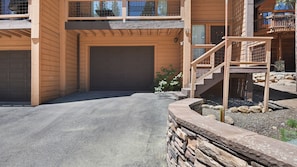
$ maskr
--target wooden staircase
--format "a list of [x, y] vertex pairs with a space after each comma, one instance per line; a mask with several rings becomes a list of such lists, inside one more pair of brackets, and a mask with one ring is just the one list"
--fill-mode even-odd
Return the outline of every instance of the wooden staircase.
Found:
[[[201, 56], [195, 60], [191, 62], [191, 82], [189, 87], [183, 88], [182, 92], [190, 96], [191, 98], [198, 97], [221, 81], [223, 80], [223, 104], [225, 109], [228, 109], [229, 85], [230, 73], [236, 73], [238, 74], [262, 72], [266, 73], [266, 80], [264, 96], [264, 106], [265, 110], [268, 110], [269, 88], [269, 80], [271, 48], [271, 37], [228, 37], [224, 41], [213, 47]], [[218, 55], [215, 53], [224, 48], [225, 48], [225, 54], [221, 55]], [[242, 48], [243, 46], [247, 48], [247, 52], [244, 54], [242, 54]], [[234, 54], [238, 54], [238, 56], [231, 56]], [[210, 48], [207, 44], [205, 48]]]

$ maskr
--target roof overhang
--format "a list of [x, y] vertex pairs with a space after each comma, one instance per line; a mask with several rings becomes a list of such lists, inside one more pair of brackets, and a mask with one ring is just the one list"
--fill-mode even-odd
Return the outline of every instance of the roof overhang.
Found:
[[116, 30], [126, 30], [131, 29], [129, 30], [138, 29], [177, 29], [184, 28], [184, 22], [179, 20], [167, 20], [165, 21], [125, 21], [127, 22], [119, 21], [70, 21], [65, 23], [65, 26], [66, 30]]

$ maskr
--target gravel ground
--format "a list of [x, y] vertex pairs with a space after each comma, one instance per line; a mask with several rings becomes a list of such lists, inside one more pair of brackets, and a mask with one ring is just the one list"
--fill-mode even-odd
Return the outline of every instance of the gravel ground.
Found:
[[[273, 100], [273, 102], [282, 106], [287, 109], [278, 110], [270, 112], [262, 113], [248, 113], [250, 114], [242, 113], [236, 113], [226, 112], [226, 115], [232, 117], [234, 120], [234, 125], [266, 136], [280, 140], [280, 129], [285, 128], [290, 129], [286, 124], [288, 119], [297, 119], [297, 93], [295, 92], [296, 88], [295, 84], [288, 85], [278, 84], [270, 84], [270, 100]], [[247, 102], [242, 100], [236, 99], [229, 99], [229, 107], [235, 106], [238, 107], [241, 105], [247, 105], [249, 106], [257, 104], [263, 100], [263, 88], [260, 84], [256, 84], [254, 91], [254, 102]], [[207, 98], [206, 104], [215, 105], [221, 105], [221, 99], [215, 98], [213, 95]], [[212, 114], [216, 115], [217, 119], [219, 119], [219, 111], [210, 109], [203, 109], [203, 115], [207, 115]]]

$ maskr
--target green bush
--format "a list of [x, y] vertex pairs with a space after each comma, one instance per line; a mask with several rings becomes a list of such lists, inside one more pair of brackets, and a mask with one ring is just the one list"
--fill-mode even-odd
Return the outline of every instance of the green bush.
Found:
[[157, 72], [155, 82], [155, 92], [173, 91], [177, 91], [181, 89], [181, 82], [182, 74], [180, 71], [178, 74], [177, 70], [172, 67], [172, 65], [171, 64], [168, 68], [162, 67], [160, 72]]

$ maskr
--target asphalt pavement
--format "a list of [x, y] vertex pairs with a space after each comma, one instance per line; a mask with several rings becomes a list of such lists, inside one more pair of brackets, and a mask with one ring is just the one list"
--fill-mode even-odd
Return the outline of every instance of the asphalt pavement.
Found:
[[0, 166], [3, 167], [158, 167], [167, 166], [166, 161], [166, 130], [168, 105], [174, 101], [174, 97], [170, 95], [147, 93], [111, 92], [90, 92], [88, 93], [79, 93], [56, 100], [51, 103], [45, 104], [35, 107], [0, 107]]

